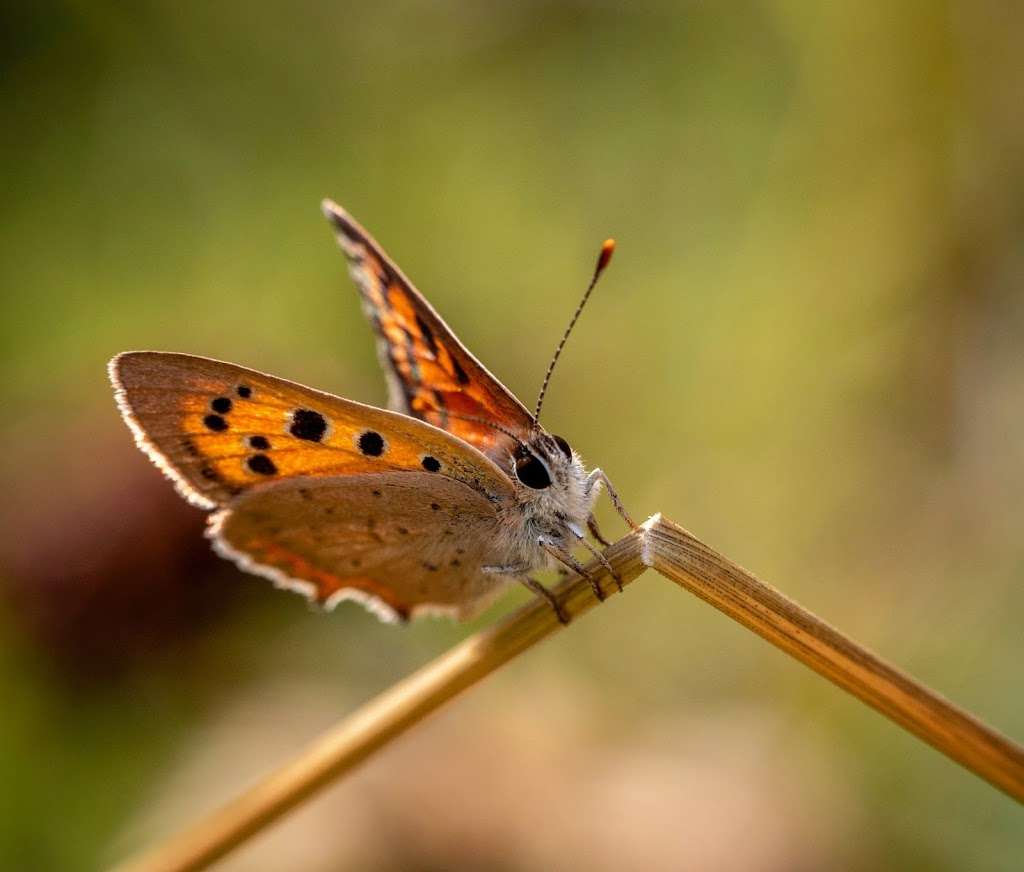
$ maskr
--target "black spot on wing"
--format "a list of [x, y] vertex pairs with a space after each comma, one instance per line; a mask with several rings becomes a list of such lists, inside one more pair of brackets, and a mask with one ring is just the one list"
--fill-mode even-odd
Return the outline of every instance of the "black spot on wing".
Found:
[[263, 451], [271, 449], [271, 445], [269, 441], [265, 436], [259, 435], [256, 435], [249, 437], [248, 442], [251, 448]]
[[441, 469], [441, 463], [435, 458], [429, 455], [422, 458], [421, 465], [422, 463], [423, 468], [429, 472], [436, 473]]
[[252, 393], [251, 387], [244, 385], [240, 385], [236, 387], [236, 392], [239, 397], [246, 399], [250, 397]]
[[203, 418], [204, 425], [209, 429], [216, 432], [222, 432], [228, 428], [228, 423], [221, 415], [215, 414], [209, 414]]
[[377, 431], [367, 430], [360, 434], [357, 441], [358, 447], [362, 454], [369, 456], [377, 457], [383, 454], [385, 447], [384, 439]]
[[222, 414], [226, 414], [230, 412], [232, 408], [232, 399], [222, 396], [214, 399], [210, 404], [213, 411]]
[[320, 442], [323, 438], [327, 428], [327, 422], [323, 415], [316, 411], [305, 409], [297, 409], [292, 414], [292, 422], [288, 431], [297, 438], [314, 442]]
[[247, 465], [251, 471], [263, 475], [269, 476], [277, 473], [277, 468], [273, 461], [265, 454], [257, 454], [247, 458]]

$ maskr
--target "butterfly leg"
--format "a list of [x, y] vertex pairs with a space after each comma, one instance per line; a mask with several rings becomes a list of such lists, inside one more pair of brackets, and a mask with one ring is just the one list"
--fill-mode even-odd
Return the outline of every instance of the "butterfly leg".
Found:
[[569, 617], [564, 611], [556, 596], [547, 588], [537, 580], [526, 574], [517, 576], [519, 581], [530, 590], [537, 595], [545, 599], [551, 606], [561, 624], [568, 625], [570, 621]]
[[568, 616], [564, 611], [556, 596], [542, 584], [528, 574], [529, 567], [525, 565], [506, 565], [502, 566], [481, 566], [482, 571], [489, 574], [513, 576], [532, 592], [547, 601], [555, 613], [560, 623], [567, 626], [570, 621]]
[[554, 558], [576, 572], [579, 575], [587, 579], [591, 586], [595, 596], [598, 600], [603, 601], [606, 597], [599, 583], [575, 557], [560, 542], [543, 535], [538, 541], [541, 546]]
[[615, 582], [619, 592], [623, 591], [623, 582], [621, 577], [618, 572], [614, 569], [603, 553], [592, 546], [586, 539], [580, 530], [574, 529], [574, 525], [569, 529], [577, 539], [579, 543], [591, 553], [602, 565]]
[[601, 532], [596, 519], [592, 512], [588, 517], [587, 522], [588, 528], [591, 534], [602, 546], [607, 547], [611, 544], [608, 540], [604, 538]]
[[588, 497], [595, 487], [602, 483], [606, 488], [609, 496], [616, 510], [620, 515], [624, 519], [631, 529], [638, 529], [637, 525], [628, 514], [617, 493], [605, 473], [600, 468], [596, 468], [588, 474], [585, 493]]

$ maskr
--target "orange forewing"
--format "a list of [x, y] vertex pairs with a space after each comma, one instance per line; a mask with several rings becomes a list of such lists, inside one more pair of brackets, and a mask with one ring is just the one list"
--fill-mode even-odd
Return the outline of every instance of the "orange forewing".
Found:
[[534, 425], [529, 411], [465, 349], [442, 319], [362, 227], [337, 205], [325, 200], [324, 211], [336, 230], [338, 241], [349, 262], [350, 271], [360, 291], [366, 312], [380, 341], [382, 362], [388, 377], [392, 407], [446, 430], [501, 460], [516, 443], [499, 430], [480, 422], [489, 421], [525, 440]]
[[433, 472], [461, 481], [488, 498], [501, 500], [511, 492], [511, 484], [503, 472], [483, 454], [439, 429], [406, 416], [349, 401], [287, 381], [230, 364], [190, 355], [153, 352], [128, 352], [111, 362], [111, 375], [118, 392], [118, 402], [139, 443], [190, 500], [205, 507], [223, 505], [251, 487], [296, 476], [348, 475], [402, 471]]

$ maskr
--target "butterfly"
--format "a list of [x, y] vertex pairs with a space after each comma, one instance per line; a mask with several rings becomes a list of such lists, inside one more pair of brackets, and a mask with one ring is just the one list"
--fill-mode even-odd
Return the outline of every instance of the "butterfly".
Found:
[[[121, 353], [108, 366], [118, 405], [138, 444], [190, 502], [211, 512], [207, 532], [217, 553], [330, 609], [341, 600], [356, 599], [387, 622], [433, 613], [468, 619], [486, 607], [513, 579], [548, 601], [562, 622], [568, 620], [555, 597], [532, 573], [553, 566], [588, 575], [572, 552], [580, 545], [596, 557], [622, 585], [587, 533], [606, 546], [591, 510], [603, 485], [628, 525], [635, 527], [602, 469], [588, 471], [566, 440], [540, 427], [539, 415], [550, 378], [566, 340], [615, 247], [612, 239], [603, 244], [592, 279], [553, 357], [533, 414], [467, 350], [372, 237], [338, 205], [324, 200], [323, 211], [334, 230], [374, 332], [388, 387], [390, 409], [375, 408], [230, 363], [185, 354], [147, 351]], [[595, 595], [603, 597], [600, 586], [589, 576]]]

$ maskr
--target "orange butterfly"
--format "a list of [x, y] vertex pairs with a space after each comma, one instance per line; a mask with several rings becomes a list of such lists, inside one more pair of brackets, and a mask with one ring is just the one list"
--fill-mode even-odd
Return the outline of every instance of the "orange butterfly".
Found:
[[213, 511], [207, 532], [220, 555], [330, 608], [343, 599], [356, 599], [387, 621], [436, 612], [465, 619], [482, 610], [513, 577], [549, 601], [562, 621], [566, 619], [554, 596], [529, 573], [557, 562], [586, 575], [571, 551], [580, 544], [607, 564], [586, 538], [584, 524], [605, 545], [590, 511], [603, 483], [626, 522], [633, 526], [602, 470], [588, 472], [564, 439], [549, 434], [537, 423], [546, 388], [561, 350], [615, 245], [605, 242], [593, 278], [548, 369], [535, 412], [531, 413], [467, 351], [440, 317], [372, 238], [338, 206], [326, 200], [323, 209], [334, 228], [378, 340], [393, 411], [378, 409], [231, 364], [177, 353], [126, 352], [108, 365], [119, 407], [138, 444], [192, 503]]

